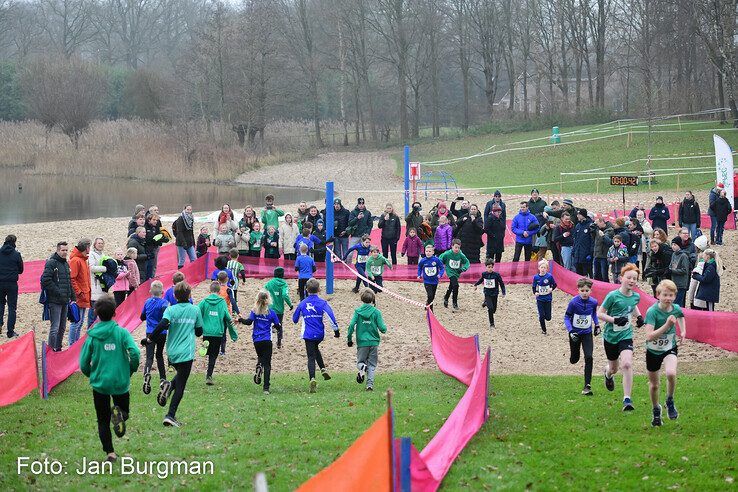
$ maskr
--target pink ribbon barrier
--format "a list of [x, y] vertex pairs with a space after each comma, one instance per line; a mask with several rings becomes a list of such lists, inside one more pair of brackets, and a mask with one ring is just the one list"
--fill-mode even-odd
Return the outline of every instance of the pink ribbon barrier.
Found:
[[440, 371], [447, 375], [455, 378], [465, 385], [470, 385], [478, 365], [479, 353], [479, 342], [478, 335], [471, 337], [460, 337], [446, 330], [437, 319], [429, 308], [427, 314], [432, 351]]
[[39, 387], [35, 343], [35, 333], [31, 331], [24, 335], [0, 345], [0, 407], [15, 403]]

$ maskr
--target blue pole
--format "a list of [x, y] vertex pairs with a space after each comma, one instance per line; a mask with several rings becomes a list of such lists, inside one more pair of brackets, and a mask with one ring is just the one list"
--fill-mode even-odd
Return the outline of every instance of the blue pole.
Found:
[[[326, 224], [326, 238], [331, 238], [334, 234], [334, 210], [333, 206], [334, 198], [334, 184], [331, 180], [326, 183], [326, 215], [325, 220]], [[334, 266], [331, 255], [327, 253], [326, 258], [326, 294], [333, 294], [334, 290]], [[330, 248], [334, 248], [333, 244]]]
[[406, 217], [409, 214], [410, 204], [410, 148], [407, 144], [404, 148], [404, 203], [405, 207], [404, 208]]

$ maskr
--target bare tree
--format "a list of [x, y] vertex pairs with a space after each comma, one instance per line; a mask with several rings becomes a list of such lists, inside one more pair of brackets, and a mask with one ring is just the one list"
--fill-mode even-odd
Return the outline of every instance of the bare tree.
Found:
[[469, 0], [451, 0], [451, 13], [454, 29], [454, 33], [453, 37], [456, 43], [458, 51], [458, 63], [461, 74], [463, 101], [463, 112], [462, 129], [467, 132], [470, 121], [469, 108], [470, 62], [469, 44], [470, 46], [469, 31], [469, 20], [468, 18]]
[[38, 6], [38, 19], [52, 46], [64, 57], [69, 58], [78, 53], [83, 46], [94, 37], [95, 33], [92, 16], [94, 5], [92, 0], [41, 0]]
[[500, 31], [497, 27], [499, 23], [499, 12], [495, 0], [469, 0], [469, 17], [471, 26], [476, 38], [476, 48], [481, 61], [481, 70], [484, 76], [484, 88], [487, 104], [487, 110], [490, 116], [493, 116], [500, 74], [500, 61], [502, 54]]

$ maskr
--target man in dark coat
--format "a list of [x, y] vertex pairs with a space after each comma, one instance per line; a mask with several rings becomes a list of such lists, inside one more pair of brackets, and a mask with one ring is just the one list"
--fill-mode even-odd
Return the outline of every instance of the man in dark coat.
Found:
[[585, 208], [578, 209], [577, 223], [574, 229], [574, 243], [572, 251], [572, 262], [578, 275], [593, 277], [593, 257], [595, 237], [597, 231]]
[[507, 228], [505, 222], [502, 218], [502, 208], [495, 204], [492, 208], [490, 215], [485, 220], [485, 231], [487, 236], [486, 257], [488, 259], [492, 258], [497, 264], [501, 261], [502, 254], [504, 251], [504, 240]]
[[349, 242], [349, 247], [359, 243], [361, 238], [365, 234], [370, 234], [373, 227], [373, 221], [371, 212], [366, 209], [364, 198], [358, 198], [356, 208], [350, 213], [349, 226], [352, 230]]
[[468, 213], [461, 216], [458, 220], [453, 236], [462, 241], [461, 247], [461, 251], [472, 264], [481, 262], [480, 257], [480, 250], [483, 244], [482, 237], [484, 231], [484, 227], [482, 217], [476, 205], [471, 205]]
[[422, 206], [420, 202], [414, 202], [412, 205], [412, 209], [405, 219], [406, 224], [406, 228], [405, 235], [407, 236], [410, 228], [414, 228], [418, 233], [421, 225], [423, 221], [423, 217], [421, 214]]
[[701, 214], [699, 205], [696, 200], [691, 191], [687, 191], [679, 207], [678, 214], [678, 222], [680, 227], [685, 227], [689, 229], [692, 240], [696, 239], [697, 235], [697, 229], [699, 229], [701, 224]]
[[62, 241], [57, 244], [56, 251], [46, 262], [40, 281], [45, 292], [49, 311], [50, 327], [48, 342], [53, 351], [60, 351], [66, 326], [69, 301], [76, 300], [71, 281], [70, 269], [67, 260], [69, 249], [67, 242]]
[[18, 336], [14, 330], [16, 322], [16, 318], [18, 294], [18, 283], [19, 275], [23, 273], [24, 269], [24, 265], [21, 255], [16, 249], [16, 243], [17, 239], [15, 235], [8, 235], [5, 239], [3, 246], [0, 249], [0, 332], [4, 322], [4, 314], [6, 303], [8, 307], [8, 316], [7, 335], [9, 339]]
[[[340, 198], [335, 198], [333, 202], [334, 212], [334, 253], [340, 257], [344, 257], [348, 249], [349, 239], [349, 234], [347, 230], [349, 226], [350, 212], [343, 206]], [[324, 217], [326, 216], [324, 211]]]
[[658, 228], [661, 229], [668, 234], [668, 222], [670, 219], [670, 212], [667, 206], [663, 202], [663, 197], [658, 196], [654, 205], [649, 212], [648, 217], [654, 230]]
[[506, 204], [502, 201], [501, 196], [501, 192], [497, 189], [494, 194], [493, 199], [487, 202], [485, 206], [483, 218], [484, 216], [485, 226], [486, 228], [486, 223], [487, 217], [489, 217], [492, 211], [493, 206], [496, 205], [500, 207], [502, 211], [501, 216], [503, 221], [506, 221]]

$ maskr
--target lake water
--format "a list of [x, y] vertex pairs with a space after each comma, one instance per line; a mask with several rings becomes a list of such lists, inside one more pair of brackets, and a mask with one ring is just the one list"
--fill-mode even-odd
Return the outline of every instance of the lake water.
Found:
[[132, 215], [135, 204], [158, 205], [162, 214], [175, 214], [181, 211], [185, 204], [192, 204], [195, 212], [219, 210], [223, 203], [231, 204], [238, 217], [245, 206], [250, 205], [257, 207], [263, 206], [265, 194], [275, 194], [276, 205], [304, 201], [323, 204], [324, 192], [300, 188], [284, 188], [267, 186], [172, 183], [165, 183], [105, 178], [69, 177], [28, 175], [16, 170], [0, 170], [0, 224], [9, 224], [84, 219], [103, 217], [122, 217]]

